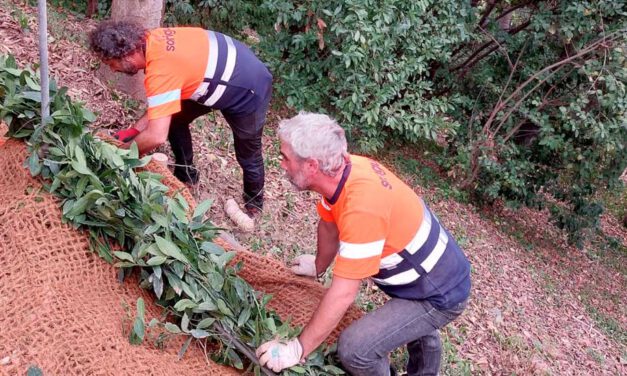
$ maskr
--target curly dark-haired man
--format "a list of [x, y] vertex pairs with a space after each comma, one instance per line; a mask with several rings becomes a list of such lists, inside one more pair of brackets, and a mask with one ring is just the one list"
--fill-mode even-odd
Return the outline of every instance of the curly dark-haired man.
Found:
[[264, 172], [261, 137], [272, 91], [272, 76], [265, 65], [242, 43], [218, 32], [196, 28], [160, 28], [148, 30], [132, 22], [104, 21], [89, 36], [91, 50], [113, 70], [132, 75], [143, 69], [146, 75], [144, 83], [148, 107], [146, 114], [131, 127], [117, 133], [116, 137], [126, 142], [135, 141], [141, 153], [148, 152], [169, 140], [176, 160], [175, 176], [184, 183], [195, 184], [198, 180], [198, 173], [194, 166], [191, 136], [189, 125], [192, 121], [214, 109], [221, 111], [233, 132], [236, 157], [243, 171], [244, 197], [249, 214], [254, 214], [262, 208], [263, 200]]

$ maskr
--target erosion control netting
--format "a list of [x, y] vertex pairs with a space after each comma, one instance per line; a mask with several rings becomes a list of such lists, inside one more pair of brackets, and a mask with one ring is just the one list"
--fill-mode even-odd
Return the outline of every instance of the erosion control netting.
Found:
[[[190, 375], [194, 374], [213, 375], [238, 374], [236, 370], [216, 364], [207, 359], [200, 346], [191, 346], [180, 362], [176, 356], [184, 340], [168, 342], [164, 351], [147, 342], [139, 346], [130, 345], [124, 330], [128, 316], [123, 305], [128, 304], [132, 315], [135, 310], [135, 303], [140, 296], [146, 301], [147, 321], [163, 312], [154, 302], [152, 295], [139, 287], [136, 279], [130, 278], [119, 284], [117, 277], [117, 269], [89, 251], [88, 235], [62, 223], [58, 199], [42, 190], [41, 181], [32, 178], [23, 164], [28, 155], [25, 144], [10, 139], [0, 147], [0, 307], [0, 374], [25, 374], [29, 367], [36, 366], [46, 375]], [[284, 320], [291, 316], [294, 325], [305, 325], [324, 292], [323, 287], [315, 282], [295, 276], [279, 262], [244, 250], [238, 250], [237, 260], [245, 262], [240, 275], [258, 290], [274, 295], [269, 307], [276, 310]], [[183, 188], [165, 167], [150, 163], [149, 170], [165, 175], [164, 183], [174, 189]], [[331, 337], [336, 340], [339, 330], [359, 316], [359, 310], [352, 307]], [[192, 203], [191, 197], [186, 190], [184, 196]]]

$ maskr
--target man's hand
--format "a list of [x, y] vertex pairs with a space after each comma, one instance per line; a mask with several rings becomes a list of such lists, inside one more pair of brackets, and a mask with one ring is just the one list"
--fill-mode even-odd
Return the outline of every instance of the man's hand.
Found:
[[302, 355], [303, 349], [297, 337], [287, 342], [275, 339], [264, 343], [256, 350], [256, 354], [259, 360], [261, 366], [265, 366], [275, 372], [279, 372], [284, 369], [296, 365], [300, 362]]
[[295, 258], [292, 263], [290, 268], [292, 272], [298, 275], [306, 276], [316, 278], [317, 274], [315, 262], [316, 256], [309, 254], [304, 254]]
[[134, 128], [129, 128], [127, 129], [118, 131], [112, 136], [116, 139], [121, 141], [125, 143], [129, 142], [135, 138], [140, 132], [140, 131]]

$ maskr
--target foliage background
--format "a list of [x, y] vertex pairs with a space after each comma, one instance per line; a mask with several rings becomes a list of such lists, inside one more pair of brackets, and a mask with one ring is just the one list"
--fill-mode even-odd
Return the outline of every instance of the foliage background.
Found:
[[[425, 141], [434, 145], [429, 154], [476, 203], [489, 204], [501, 199], [511, 206], [549, 207], [555, 223], [570, 234], [570, 239], [582, 247], [584, 236], [597, 227], [603, 204], [596, 193], [601, 190], [615, 191], [624, 189], [618, 178], [627, 165], [627, 122], [625, 114], [627, 7], [622, 1], [570, 1], [488, 0], [484, 1], [424, 0], [410, 2], [397, 0], [299, 1], [274, 0], [166, 0], [165, 25], [200, 25], [235, 35], [250, 42], [267, 63], [275, 75], [275, 92], [291, 109], [330, 113], [347, 129], [354, 152], [371, 153], [394, 147], [399, 142], [422, 147]], [[107, 10], [108, 1], [100, 1], [99, 9]]]

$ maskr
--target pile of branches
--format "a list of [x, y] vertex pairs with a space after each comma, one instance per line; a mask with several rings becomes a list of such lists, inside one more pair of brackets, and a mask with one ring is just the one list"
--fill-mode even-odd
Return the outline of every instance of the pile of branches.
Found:
[[[265, 307], [271, 297], [254, 290], [249, 284], [237, 275], [242, 266], [241, 262], [231, 265], [235, 252], [228, 252], [212, 241], [219, 230], [205, 216], [212, 203], [206, 200], [192, 209], [180, 192], [173, 192], [161, 182], [163, 176], [141, 169], [150, 162], [150, 157], [141, 157], [135, 144], [127, 150], [118, 148], [102, 140], [87, 129], [86, 125], [95, 119], [95, 115], [68, 97], [65, 88], [59, 89], [51, 82], [50, 118], [41, 126], [40, 110], [41, 94], [37, 74], [30, 69], [19, 69], [13, 57], [0, 56], [0, 118], [9, 126], [9, 137], [27, 139], [30, 156], [25, 163], [33, 176], [42, 176], [46, 190], [60, 197], [64, 221], [89, 232], [92, 250], [120, 269], [120, 279], [138, 270], [141, 287], [154, 291], [157, 301], [168, 313], [164, 322], [154, 319], [146, 324], [143, 300], [138, 300], [137, 312], [130, 335], [130, 342], [139, 345], [146, 337], [149, 329], [159, 333], [157, 339], [160, 343], [174, 336], [188, 336], [179, 354], [180, 358], [194, 339], [214, 342], [212, 360], [241, 369], [247, 368], [257, 374], [272, 372], [259, 366], [253, 349], [271, 338], [293, 338], [300, 330], [281, 320], [277, 314]], [[306, 363], [283, 371], [283, 375], [336, 375], [345, 373], [335, 365], [332, 348], [324, 345], [308, 357]]]

